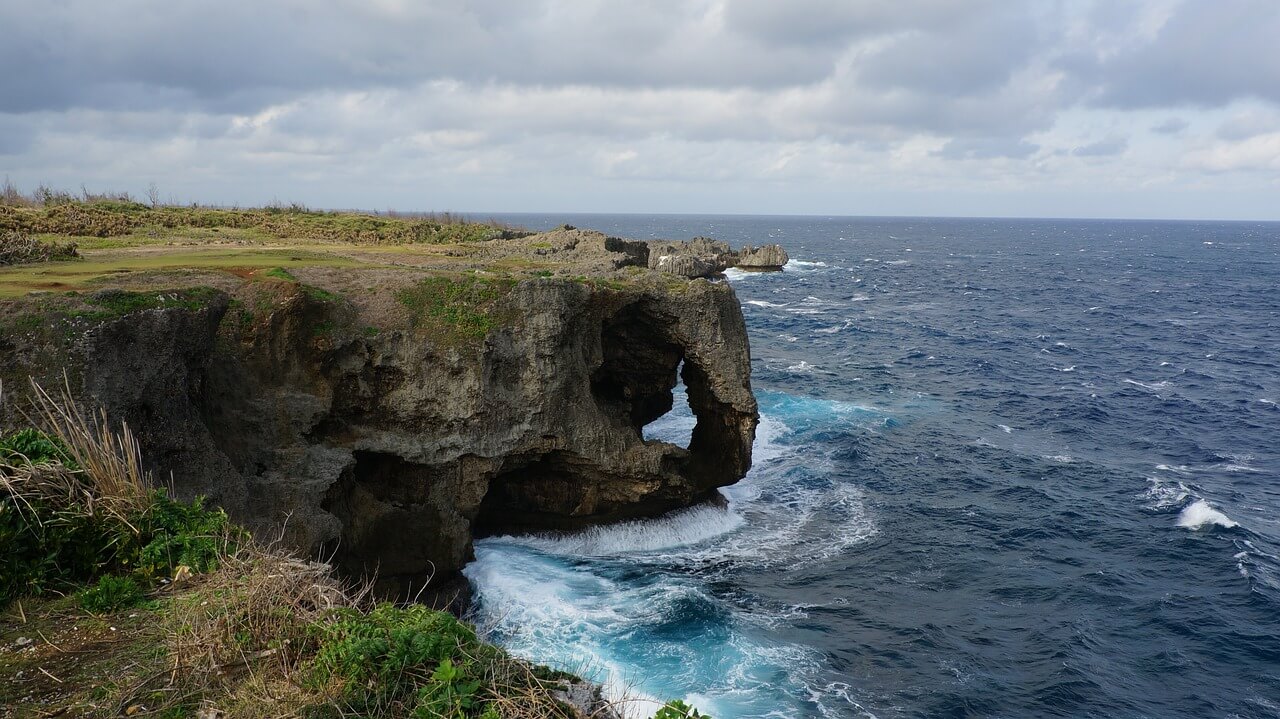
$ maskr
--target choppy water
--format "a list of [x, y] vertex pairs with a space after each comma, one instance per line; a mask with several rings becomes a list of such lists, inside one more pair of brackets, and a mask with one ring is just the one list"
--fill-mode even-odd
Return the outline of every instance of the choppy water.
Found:
[[[762, 419], [751, 475], [726, 491], [728, 508], [704, 508], [565, 538], [499, 538], [482, 541], [467, 572], [477, 591], [477, 612], [497, 640], [518, 653], [590, 674], [634, 695], [688, 698], [720, 719], [739, 717], [1280, 717], [1280, 238], [1277, 224], [655, 216], [519, 217], [507, 218], [535, 228], [567, 221], [631, 237], [714, 236], [734, 243], [782, 241], [794, 258], [783, 273], [732, 275], [749, 326]], [[650, 434], [678, 440], [692, 425], [686, 407], [648, 427]]]

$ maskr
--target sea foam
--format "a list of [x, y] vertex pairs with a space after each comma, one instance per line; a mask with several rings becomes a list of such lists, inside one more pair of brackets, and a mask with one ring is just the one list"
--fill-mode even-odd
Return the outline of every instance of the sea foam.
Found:
[[1214, 508], [1205, 499], [1199, 499], [1184, 508], [1179, 515], [1177, 522], [1178, 526], [1194, 530], [1202, 528], [1208, 525], [1214, 525], [1226, 528], [1233, 528], [1239, 525], [1222, 512]]

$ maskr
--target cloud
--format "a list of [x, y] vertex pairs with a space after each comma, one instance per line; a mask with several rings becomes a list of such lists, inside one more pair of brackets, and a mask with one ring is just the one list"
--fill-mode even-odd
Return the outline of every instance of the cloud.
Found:
[[[125, 0], [108, 6], [93, 0], [60, 0], [38, 6], [0, 0], [0, 64], [21, 70], [0, 74], [0, 148], [7, 170], [24, 182], [103, 179], [110, 187], [165, 178], [196, 196], [215, 192], [235, 201], [261, 200], [265, 188], [298, 186], [347, 206], [421, 184], [460, 204], [493, 207], [496, 199], [565, 197], [624, 203], [643, 197], [672, 206], [742, 192], [744, 197], [818, 197], [828, 188], [872, 187], [960, 196], [981, 185], [1014, 193], [1025, 187], [1157, 186], [1199, 172], [1206, 183], [1271, 166], [1270, 137], [1280, 125], [1280, 55], [1271, 50], [1280, 29], [1280, 5], [1268, 1], [1098, 0], [1016, 3], [999, 0], [656, 0], [626, 4], [595, 0], [340, 0], [319, 4], [302, 0]], [[770, 211], [802, 206], [791, 198]]]
[[954, 139], [947, 142], [936, 154], [941, 157], [952, 159], [1026, 158], [1040, 150], [1038, 145], [1019, 139], [991, 138], [979, 138], [977, 139]]
[[1122, 108], [1139, 108], [1184, 106], [1213, 107], [1241, 99], [1280, 101], [1280, 53], [1275, 50], [1275, 38], [1280, 37], [1280, 5], [1272, 0], [1232, 0], [1228, 2], [1184, 2], [1174, 9], [1149, 42], [1135, 41], [1117, 52], [1081, 61], [1081, 70], [1096, 87], [1095, 100], [1099, 105]]
[[1071, 150], [1070, 154], [1079, 157], [1107, 157], [1122, 154], [1128, 147], [1128, 140], [1116, 137], [1104, 139], [1076, 147]]
[[1186, 120], [1178, 117], [1170, 117], [1150, 127], [1150, 129], [1153, 133], [1171, 135], [1180, 133], [1187, 129], [1190, 125]]

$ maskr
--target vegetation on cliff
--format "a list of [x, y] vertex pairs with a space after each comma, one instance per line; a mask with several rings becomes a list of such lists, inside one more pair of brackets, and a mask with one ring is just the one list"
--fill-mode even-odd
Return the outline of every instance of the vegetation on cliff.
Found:
[[55, 399], [38, 390], [40, 430], [25, 428], [0, 439], [0, 571], [0, 715], [178, 716], [435, 717], [575, 717], [584, 712], [566, 701], [564, 690], [581, 682], [566, 674], [527, 664], [478, 639], [474, 629], [448, 614], [419, 606], [375, 605], [361, 589], [346, 587], [331, 577], [327, 565], [299, 560], [253, 541], [220, 511], [172, 499], [143, 473], [137, 447], [127, 427], [112, 432], [105, 417], [81, 415], [68, 395]]
[[450, 213], [422, 215], [373, 214], [360, 212], [313, 210], [297, 203], [248, 209], [162, 204], [154, 196], [149, 203], [138, 202], [127, 193], [96, 194], [85, 190], [78, 195], [42, 187], [28, 197], [9, 186], [0, 189], [0, 231], [71, 237], [120, 238], [131, 236], [153, 239], [198, 229], [233, 229], [273, 238], [384, 244], [471, 242], [524, 234], [494, 222], [478, 223]]

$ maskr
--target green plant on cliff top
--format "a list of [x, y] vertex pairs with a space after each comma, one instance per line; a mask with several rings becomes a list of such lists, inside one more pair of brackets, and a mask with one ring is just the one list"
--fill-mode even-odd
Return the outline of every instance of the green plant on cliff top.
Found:
[[658, 710], [652, 719], [713, 719], [708, 715], [700, 713], [697, 709], [680, 700], [671, 700]]
[[349, 709], [359, 713], [385, 712], [400, 716], [407, 709], [416, 717], [461, 718], [478, 714], [482, 709], [486, 669], [500, 652], [478, 640], [473, 629], [446, 613], [415, 605], [403, 608], [384, 603], [367, 613], [342, 609], [337, 620], [317, 628], [322, 640], [312, 668], [312, 681], [321, 686], [333, 686]]
[[411, 322], [415, 328], [434, 332], [439, 340], [456, 341], [482, 339], [498, 325], [501, 318], [497, 315], [496, 304], [515, 285], [511, 279], [488, 279], [472, 276], [455, 279], [440, 277], [427, 278], [410, 287], [398, 291], [395, 296], [400, 303], [409, 309]]

